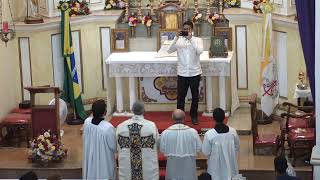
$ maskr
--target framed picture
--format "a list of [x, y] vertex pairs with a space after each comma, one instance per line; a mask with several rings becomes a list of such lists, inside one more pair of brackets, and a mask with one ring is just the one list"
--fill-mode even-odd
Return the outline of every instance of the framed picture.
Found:
[[214, 31], [214, 35], [217, 36], [222, 36], [224, 39], [225, 44], [228, 50], [228, 51], [232, 51], [232, 28], [230, 27], [216, 27]]
[[129, 32], [128, 29], [112, 29], [112, 52], [128, 52], [129, 50], [129, 35], [128, 37]]
[[177, 29], [161, 29], [158, 31], [157, 44], [157, 49], [158, 51], [161, 47], [161, 45], [165, 42], [163, 41], [169, 40], [169, 41], [174, 39], [175, 35], [177, 31]]

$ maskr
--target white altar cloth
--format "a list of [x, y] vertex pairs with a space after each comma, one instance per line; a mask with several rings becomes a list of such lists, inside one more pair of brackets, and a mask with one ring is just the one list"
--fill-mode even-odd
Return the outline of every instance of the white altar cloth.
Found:
[[[109, 64], [109, 77], [146, 77], [169, 76], [177, 76], [177, 57], [156, 57], [157, 52], [129, 52], [127, 53], [113, 53], [106, 59], [106, 63]], [[233, 56], [233, 52], [229, 52], [228, 58], [208, 58], [208, 51], [204, 51], [200, 56], [200, 60], [203, 73], [202, 76], [230, 76], [230, 63]]]
[[[123, 112], [123, 92], [122, 77], [129, 77], [129, 89], [130, 107], [136, 99], [135, 95], [136, 93], [135, 81], [134, 77], [148, 77], [171, 76], [177, 76], [177, 57], [156, 57], [158, 52], [128, 52], [124, 53], [112, 53], [105, 61], [108, 67], [108, 77], [114, 77], [116, 82], [116, 101], [118, 114]], [[200, 63], [203, 71], [202, 76], [208, 77], [217, 76], [219, 77], [219, 89], [220, 107], [226, 111], [226, 96], [231, 96], [226, 94], [225, 77], [231, 76], [231, 95], [232, 99], [231, 106], [231, 114], [240, 106], [237, 90], [236, 64], [233, 52], [229, 52], [227, 58], [209, 58], [208, 51], [204, 51], [200, 57]], [[208, 113], [212, 111], [212, 94], [208, 92], [206, 96], [207, 109]], [[213, 91], [212, 82], [212, 78], [206, 78], [206, 86], [207, 92]]]

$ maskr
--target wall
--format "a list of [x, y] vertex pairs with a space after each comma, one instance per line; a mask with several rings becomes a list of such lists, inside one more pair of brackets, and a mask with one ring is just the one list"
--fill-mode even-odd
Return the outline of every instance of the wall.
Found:
[[19, 57], [18, 52], [18, 45], [17, 40], [16, 40], [8, 42], [7, 46], [6, 48], [4, 43], [0, 41], [0, 73], [1, 71], [0, 80], [0, 85], [1, 83], [0, 92], [0, 121], [13, 107], [17, 106], [18, 102], [20, 102], [21, 97], [20, 80]]

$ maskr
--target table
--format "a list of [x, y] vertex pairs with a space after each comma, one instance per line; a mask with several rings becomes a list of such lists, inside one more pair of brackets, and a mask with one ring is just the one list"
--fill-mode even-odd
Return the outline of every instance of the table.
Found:
[[[129, 77], [129, 102], [131, 108], [136, 99], [136, 89], [135, 78], [140, 77], [148, 77], [171, 76], [177, 76], [177, 57], [156, 57], [157, 52], [127, 52], [125, 53], [113, 53], [105, 60], [108, 70], [107, 78], [115, 78], [116, 98], [116, 104], [117, 114], [123, 115], [123, 77]], [[231, 114], [239, 107], [239, 100], [237, 92], [237, 85], [235, 57], [231, 51], [227, 58], [209, 58], [207, 50], [200, 55], [200, 61], [203, 73], [202, 76], [206, 77], [206, 86], [207, 91], [213, 89], [212, 78], [207, 78], [208, 77], [218, 76], [219, 80], [219, 106], [226, 111], [226, 77], [231, 77], [231, 95], [232, 97]], [[212, 93], [206, 93], [206, 112], [210, 113], [213, 109], [213, 101]]]

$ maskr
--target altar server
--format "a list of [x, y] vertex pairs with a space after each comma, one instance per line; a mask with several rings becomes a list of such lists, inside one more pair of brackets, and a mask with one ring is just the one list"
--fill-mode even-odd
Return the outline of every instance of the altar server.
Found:
[[211, 176], [213, 180], [229, 180], [238, 174], [237, 155], [237, 151], [239, 150], [240, 142], [236, 130], [231, 127], [229, 127], [223, 123], [225, 117], [225, 113], [221, 108], [216, 108], [213, 113], [213, 117], [216, 122], [215, 128], [210, 130], [205, 133], [204, 139], [202, 147], [202, 151], [204, 155], [208, 156], [208, 167], [207, 171]]
[[112, 124], [105, 120], [104, 117], [106, 114], [106, 103], [102, 100], [98, 100], [93, 103], [92, 107], [92, 111], [93, 117], [89, 117], [85, 120], [83, 128], [83, 179], [115, 179], [116, 171], [115, 155], [116, 149], [116, 143], [115, 130]]
[[197, 154], [201, 149], [201, 141], [197, 131], [194, 129], [184, 124], [185, 118], [185, 114], [182, 110], [178, 109], [173, 112], [172, 117], [174, 121], [174, 125], [171, 126], [162, 132], [160, 142], [160, 151], [167, 157], [166, 176], [166, 180], [197, 180], [196, 160]]
[[157, 149], [158, 139], [159, 135], [155, 123], [148, 120], [144, 119], [143, 115], [144, 111], [144, 104], [140, 102], [135, 102], [132, 107], [132, 111], [135, 115], [130, 119], [125, 121], [118, 125], [116, 130], [117, 146], [119, 156], [119, 180], [159, 180], [159, 174], [158, 153]]

